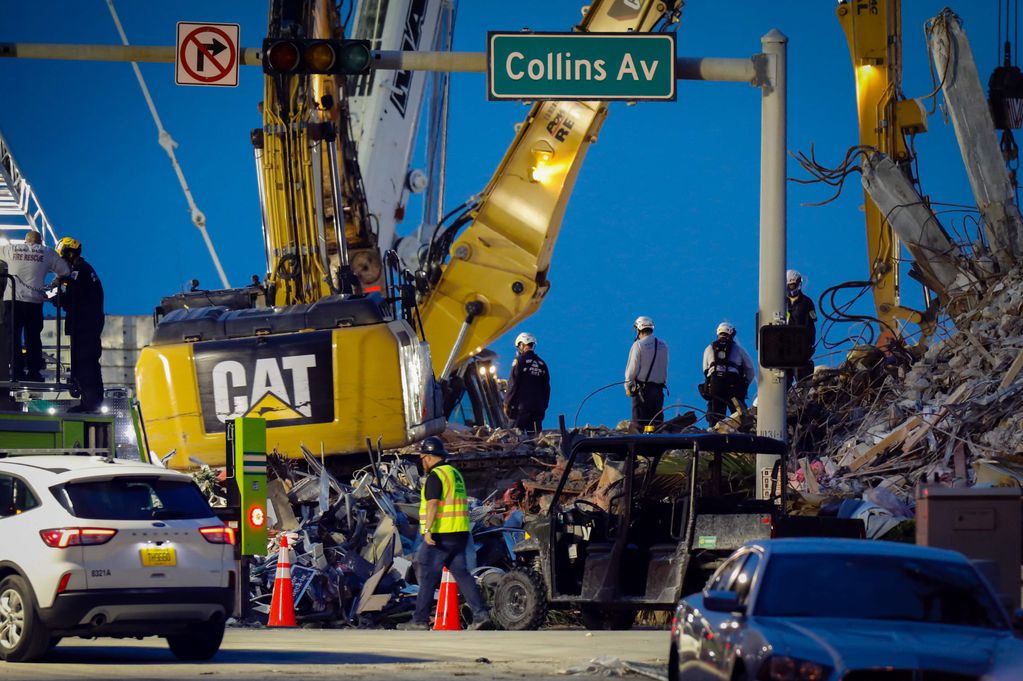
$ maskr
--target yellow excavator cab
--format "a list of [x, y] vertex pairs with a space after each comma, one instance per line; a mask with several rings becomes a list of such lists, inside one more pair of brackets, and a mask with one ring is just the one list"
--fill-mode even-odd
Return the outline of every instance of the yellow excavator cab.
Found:
[[136, 368], [136, 382], [149, 448], [159, 453], [176, 452], [169, 465], [176, 468], [188, 467], [192, 456], [212, 466], [225, 465], [225, 424], [228, 419], [255, 415], [267, 419], [267, 447], [299, 457], [302, 443], [313, 452], [350, 452], [364, 449], [366, 438], [382, 436], [383, 447], [397, 447], [443, 430], [445, 423], [426, 342], [421, 341], [409, 321], [394, 317], [380, 294], [357, 297], [327, 296], [310, 305], [230, 310], [224, 306], [173, 309], [160, 321], [152, 344], [143, 350]]

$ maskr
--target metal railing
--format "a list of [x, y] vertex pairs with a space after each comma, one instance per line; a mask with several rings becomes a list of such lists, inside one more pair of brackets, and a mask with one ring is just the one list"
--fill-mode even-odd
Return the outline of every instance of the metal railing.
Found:
[[11, 232], [18, 238], [28, 231], [37, 231], [42, 235], [44, 244], [55, 245], [57, 241], [56, 235], [38, 199], [13, 158], [9, 145], [0, 133], [0, 216], [18, 217], [24, 219], [24, 224], [0, 224], [0, 236], [6, 239]]

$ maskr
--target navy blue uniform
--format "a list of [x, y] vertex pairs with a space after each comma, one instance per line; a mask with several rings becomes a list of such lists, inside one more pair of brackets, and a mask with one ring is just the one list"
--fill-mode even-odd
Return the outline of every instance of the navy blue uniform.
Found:
[[86, 409], [98, 408], [103, 399], [103, 384], [100, 366], [101, 344], [101, 335], [104, 325], [104, 294], [101, 282], [92, 266], [79, 256], [71, 266], [71, 271], [65, 282], [65, 289], [62, 295], [62, 304], [66, 311], [65, 330], [70, 337], [71, 351], [71, 373], [81, 392], [81, 408]]
[[532, 349], [518, 354], [513, 363], [508, 382], [505, 403], [507, 413], [514, 421], [513, 426], [528, 432], [535, 432], [542, 429], [542, 422], [550, 399], [550, 375], [546, 364]]
[[[808, 328], [810, 332], [809, 339], [811, 356], [816, 342], [816, 332], [817, 312], [811, 299], [800, 291], [797, 297], [787, 297], [787, 323], [791, 325], [803, 326]], [[787, 370], [786, 375], [787, 385], [791, 386], [792, 380], [798, 381], [812, 374], [814, 369], [814, 364], [812, 360], [807, 365], [793, 370]]]

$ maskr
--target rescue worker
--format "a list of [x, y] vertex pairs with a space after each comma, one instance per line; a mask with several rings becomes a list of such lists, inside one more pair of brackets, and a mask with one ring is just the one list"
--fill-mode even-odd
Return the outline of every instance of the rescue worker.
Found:
[[[9, 371], [10, 367], [9, 363], [5, 358], [9, 357], [9, 348], [10, 332], [6, 324], [10, 322], [6, 318], [6, 310], [4, 305], [0, 305], [0, 382], [10, 381]], [[17, 407], [12, 400], [9, 390], [4, 386], [0, 386], [0, 410], [13, 410]], [[5, 260], [0, 259], [0, 300], [2, 300], [8, 283], [8, 267]]]
[[0, 247], [0, 259], [7, 261], [9, 273], [14, 279], [13, 291], [4, 303], [8, 323], [13, 325], [13, 346], [11, 350], [11, 368], [10, 375], [14, 381], [26, 380], [36, 382], [42, 381], [43, 357], [41, 335], [43, 327], [43, 305], [45, 298], [44, 279], [48, 271], [65, 278], [70, 272], [68, 264], [51, 249], [43, 245], [40, 232], [30, 231], [26, 235], [23, 243], [9, 243]]
[[[808, 334], [807, 341], [809, 345], [807, 356], [812, 356], [816, 340], [816, 328], [817, 314], [814, 304], [810, 298], [802, 292], [803, 279], [801, 274], [793, 269], [789, 269], [786, 274], [787, 294], [787, 324], [806, 327]], [[787, 385], [791, 386], [793, 380], [798, 381], [812, 374], [814, 369], [814, 364], [811, 359], [806, 365], [786, 372]]]
[[424, 482], [421, 492], [419, 529], [424, 538], [416, 557], [416, 570], [419, 588], [412, 621], [398, 626], [402, 629], [429, 629], [429, 618], [435, 592], [441, 583], [443, 568], [447, 568], [457, 584], [459, 592], [473, 611], [473, 620], [468, 629], [490, 628], [492, 624], [481, 594], [467, 567], [465, 554], [470, 536], [468, 501], [464, 479], [458, 470], [446, 462], [447, 453], [442, 440], [431, 435], [420, 444], [418, 451], [423, 468]]
[[755, 367], [750, 356], [735, 339], [737, 332], [732, 324], [726, 321], [720, 323], [716, 328], [717, 339], [705, 348], [702, 365], [705, 382], [700, 387], [700, 393], [708, 402], [706, 419], [711, 428], [727, 414], [735, 410], [731, 400], [738, 400], [744, 408], [748, 389], [755, 376]]
[[631, 347], [625, 373], [625, 391], [632, 399], [632, 414], [630, 432], [643, 432], [650, 428], [655, 428], [663, 422], [663, 408], [668, 366], [668, 345], [654, 336], [654, 323], [650, 317], [640, 316], [635, 321], [633, 327], [636, 333], [636, 339]]
[[61, 294], [61, 303], [66, 312], [65, 330], [70, 337], [71, 363], [71, 378], [77, 383], [80, 394], [80, 404], [67, 411], [72, 412], [90, 412], [99, 409], [103, 398], [103, 385], [100, 365], [101, 347], [101, 335], [104, 324], [104, 296], [102, 284], [94, 269], [81, 255], [81, 243], [73, 237], [63, 237], [58, 244], [56, 251], [69, 265], [70, 273], [62, 280], [65, 289]]
[[513, 362], [507, 385], [507, 390], [504, 405], [505, 414], [513, 420], [513, 426], [529, 433], [534, 433], [542, 429], [542, 424], [550, 397], [550, 377], [547, 365], [535, 352], [536, 338], [530, 333], [520, 333], [515, 340], [517, 355]]

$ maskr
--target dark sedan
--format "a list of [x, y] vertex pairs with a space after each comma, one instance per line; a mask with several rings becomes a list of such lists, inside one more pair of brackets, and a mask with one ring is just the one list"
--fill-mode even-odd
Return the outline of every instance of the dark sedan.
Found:
[[1023, 662], [1023, 642], [1016, 638], [1014, 625], [987, 582], [962, 555], [949, 551], [888, 542], [824, 539], [782, 539], [751, 542], [730, 556], [708, 582], [704, 591], [682, 599], [673, 620], [668, 673], [672, 681], [716, 680], [747, 681], [975, 681], [993, 668]]

